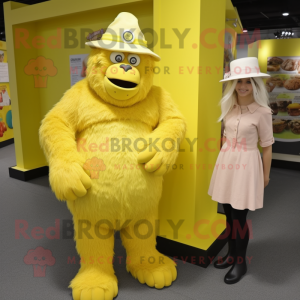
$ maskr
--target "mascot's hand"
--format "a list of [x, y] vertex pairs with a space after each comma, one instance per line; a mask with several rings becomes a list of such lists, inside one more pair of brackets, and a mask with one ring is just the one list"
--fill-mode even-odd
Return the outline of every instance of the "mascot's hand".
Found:
[[[138, 163], [145, 163], [145, 171], [152, 173], [156, 176], [162, 176], [171, 171], [173, 165], [176, 161], [178, 154], [177, 150], [172, 147], [172, 142], [168, 141], [162, 145], [161, 139], [159, 139], [159, 142], [151, 142], [155, 139], [149, 139], [146, 145], [142, 142], [138, 142], [138, 146], [139, 152], [137, 158]], [[169, 149], [175, 149], [173, 150], [167, 150]]]
[[73, 201], [77, 199], [86, 195], [87, 191], [91, 186], [91, 179], [80, 164], [72, 162], [72, 163], [61, 162], [55, 161], [55, 164], [51, 163], [50, 168], [49, 179], [51, 187], [56, 196], [60, 200], [68, 200]]

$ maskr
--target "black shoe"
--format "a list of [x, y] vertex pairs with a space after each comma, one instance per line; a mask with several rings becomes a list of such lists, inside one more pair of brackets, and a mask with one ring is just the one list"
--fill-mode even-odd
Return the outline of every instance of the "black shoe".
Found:
[[228, 248], [228, 253], [223, 258], [217, 259], [214, 263], [214, 267], [218, 269], [224, 269], [229, 267], [233, 265], [235, 260], [235, 251], [236, 253], [235, 246], [235, 242], [232, 238], [228, 237], [228, 242], [227, 240]]
[[244, 263], [235, 263], [225, 276], [224, 278], [224, 282], [227, 284], [232, 284], [236, 283], [241, 280], [241, 279], [246, 273], [247, 272], [247, 268], [246, 261], [242, 262]]
[[218, 269], [223, 269], [227, 268], [231, 266], [233, 266], [234, 262], [234, 257], [227, 254], [226, 256], [220, 259], [217, 259], [214, 263], [214, 267]]

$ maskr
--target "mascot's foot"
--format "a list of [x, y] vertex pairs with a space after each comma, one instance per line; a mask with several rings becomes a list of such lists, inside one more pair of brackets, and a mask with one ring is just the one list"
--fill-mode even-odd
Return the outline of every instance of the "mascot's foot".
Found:
[[118, 283], [117, 279], [115, 275], [109, 275], [102, 272], [98, 270], [92, 269], [87, 269], [83, 271], [80, 270], [73, 280], [71, 282], [69, 287], [72, 287], [72, 292], [73, 300], [113, 300], [117, 296], [118, 292]]
[[137, 278], [140, 283], [145, 284], [145, 283], [149, 286], [158, 289], [169, 286], [176, 280], [177, 276], [177, 270], [176, 268], [177, 264], [173, 260], [166, 256], [158, 252], [155, 253], [157, 254], [144, 256], [142, 255], [134, 257], [130, 256], [129, 261], [126, 266], [127, 271], [131, 273], [134, 278]]

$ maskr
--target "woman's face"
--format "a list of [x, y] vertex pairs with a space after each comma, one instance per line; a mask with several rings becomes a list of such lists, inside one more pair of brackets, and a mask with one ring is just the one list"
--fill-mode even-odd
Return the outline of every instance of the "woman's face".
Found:
[[253, 88], [251, 83], [250, 78], [245, 78], [241, 79], [238, 79], [238, 81], [235, 89], [238, 94], [240, 97], [244, 97], [248, 96], [252, 94]]

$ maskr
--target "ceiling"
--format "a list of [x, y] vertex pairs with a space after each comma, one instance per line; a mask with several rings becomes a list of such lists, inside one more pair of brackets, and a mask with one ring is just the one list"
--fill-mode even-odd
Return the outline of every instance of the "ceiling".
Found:
[[[4, 18], [4, 14], [3, 3], [9, 1], [7, 0], [3, 0], [5, 1], [1, 1], [0, 6], [0, 36], [0, 40], [6, 40], [5, 36], [5, 31]], [[20, 3], [22, 3], [30, 5], [39, 3], [48, 1], [46, 0], [12, 0], [12, 1]], [[1, 34], [3, 31], [4, 33], [4, 34]], [[62, 1], [64, 0], [60, 0]]]
[[[277, 29], [290, 29], [300, 27], [300, 0], [231, 0], [234, 7], [236, 7], [238, 11], [243, 27], [249, 31], [259, 28], [260, 30]], [[3, 3], [7, 1], [1, 1], [0, 10], [0, 33], [5, 31], [4, 24]], [[46, 1], [44, 0], [14, 0], [17, 2], [28, 4], [34, 4]], [[282, 12], [286, 10], [291, 14], [286, 17], [282, 16]], [[0, 35], [0, 39], [5, 40], [5, 35]]]
[[[236, 7], [238, 11], [243, 27], [249, 31], [253, 31], [255, 29], [265, 30], [272, 29], [290, 29], [300, 27], [300, 0], [231, 0], [234, 7]], [[286, 11], [289, 12], [289, 16], [282, 16], [282, 12]]]

